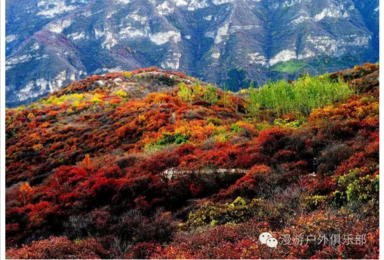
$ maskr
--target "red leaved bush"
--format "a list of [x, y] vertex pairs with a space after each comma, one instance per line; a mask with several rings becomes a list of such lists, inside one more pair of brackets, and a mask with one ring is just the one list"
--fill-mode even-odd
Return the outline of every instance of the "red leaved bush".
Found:
[[[313, 110], [307, 119], [294, 111], [280, 119], [293, 123], [284, 125], [272, 123], [277, 116], [273, 111], [263, 111], [270, 116], [270, 122], [261, 122], [247, 114], [244, 107], [247, 102], [239, 95], [218, 90], [212, 94], [214, 102], [207, 102], [206, 86], [183, 74], [153, 68], [91, 77], [75, 82], [28, 107], [6, 110], [6, 185], [6, 217], [7, 257], [12, 258], [358, 258], [378, 258], [379, 124], [377, 69], [368, 64], [348, 71], [331, 74], [332, 79], [340, 76], [362, 91], [344, 102]], [[339, 234], [366, 235], [365, 244], [311, 244], [293, 243], [283, 244], [283, 235], [331, 235], [333, 231]], [[258, 238], [261, 232], [271, 232], [279, 241], [279, 246], [273, 250], [259, 243]], [[192, 93], [189, 101], [179, 95], [178, 82], [196, 83], [188, 88]], [[160, 85], [165, 88], [165, 92], [148, 94]], [[138, 96], [129, 96], [128, 89], [134, 89]], [[105, 86], [96, 86], [99, 80], [105, 82]], [[122, 84], [113, 84], [117, 77]]]
[[7, 258], [18, 259], [86, 259], [99, 259], [104, 258], [108, 255], [108, 251], [107, 251], [98, 243], [92, 238], [75, 242], [73, 242], [64, 237], [50, 237], [49, 240], [45, 240], [35, 241], [29, 246], [24, 246], [18, 249], [11, 249], [6, 251]]

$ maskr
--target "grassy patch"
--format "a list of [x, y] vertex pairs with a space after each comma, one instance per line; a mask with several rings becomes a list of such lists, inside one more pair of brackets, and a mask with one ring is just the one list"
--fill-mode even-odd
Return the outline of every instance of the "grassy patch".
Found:
[[304, 62], [300, 60], [291, 60], [291, 61], [279, 63], [272, 68], [272, 71], [287, 73], [292, 74], [297, 72], [302, 69], [305, 65], [305, 62]]

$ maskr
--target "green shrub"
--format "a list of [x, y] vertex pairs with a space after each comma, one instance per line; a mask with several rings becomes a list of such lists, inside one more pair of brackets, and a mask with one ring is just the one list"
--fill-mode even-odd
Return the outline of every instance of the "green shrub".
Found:
[[239, 197], [231, 203], [227, 203], [223, 204], [219, 203], [208, 202], [198, 208], [198, 210], [190, 213], [187, 222], [179, 226], [182, 228], [195, 227], [209, 225], [213, 226], [226, 224], [227, 223], [241, 223], [246, 221], [253, 217], [257, 217], [261, 219], [267, 220], [272, 217], [274, 218], [280, 215], [282, 211], [281, 212], [282, 205], [279, 204], [272, 206], [267, 202], [261, 199], [253, 199], [248, 205], [243, 198]]
[[279, 115], [288, 113], [294, 111], [300, 112], [308, 116], [313, 109], [330, 105], [337, 101], [345, 101], [353, 93], [347, 84], [340, 80], [338, 81], [331, 80], [328, 75], [317, 77], [311, 77], [307, 75], [292, 83], [284, 81], [270, 82], [263, 87], [256, 90], [251, 83], [249, 90], [249, 104], [247, 108], [251, 115], [256, 116], [259, 114], [261, 109], [269, 109], [273, 110]]
[[210, 85], [208, 85], [205, 90], [203, 97], [204, 100], [208, 102], [212, 105], [216, 104], [218, 102], [217, 87]]
[[176, 133], [173, 135], [169, 133], [163, 133], [163, 138], [155, 144], [161, 146], [171, 144], [180, 144], [187, 143], [189, 138], [188, 136], [177, 133]]
[[206, 125], [209, 125], [211, 123], [215, 126], [221, 126], [222, 124], [220, 120], [216, 118], [208, 118], [206, 121]]
[[198, 94], [202, 93], [203, 88], [202, 87], [201, 83], [198, 79], [193, 83], [192, 87], [193, 93]]
[[126, 71], [122, 73], [123, 76], [127, 78], [131, 78], [132, 76], [133, 75], [129, 72]]
[[227, 84], [224, 84], [223, 89], [222, 101], [224, 106], [226, 107], [229, 103], [228, 96], [229, 89]]
[[191, 102], [193, 99], [193, 93], [191, 89], [183, 82], [179, 84], [179, 88], [180, 88], [178, 92], [178, 96], [185, 102]]
[[286, 120], [279, 118], [274, 120], [274, 125], [279, 126], [285, 128], [291, 128], [296, 129], [300, 127], [301, 123], [300, 121], [296, 120], [289, 122]]
[[242, 130], [242, 128], [237, 124], [232, 124], [230, 128], [231, 132], [240, 133]]
[[373, 176], [368, 175], [362, 176], [360, 175], [365, 174], [359, 169], [350, 170], [349, 173], [342, 176], [337, 176], [337, 182], [338, 190], [333, 193], [333, 198], [334, 204], [339, 205], [350, 203], [354, 203], [359, 202], [366, 203], [376, 198], [376, 203], [378, 203], [379, 189], [379, 175]]

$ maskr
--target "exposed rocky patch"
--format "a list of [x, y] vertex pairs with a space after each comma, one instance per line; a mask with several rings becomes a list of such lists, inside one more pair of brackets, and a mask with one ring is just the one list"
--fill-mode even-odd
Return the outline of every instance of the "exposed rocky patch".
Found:
[[6, 101], [8, 107], [29, 103], [76, 80], [95, 74], [138, 69], [151, 66], [180, 71], [222, 87], [226, 81], [236, 91], [248, 84], [237, 84], [237, 79], [228, 82], [228, 70], [239, 68], [245, 70], [248, 81], [253, 80], [258, 85], [262, 85], [268, 79], [294, 79], [303, 73], [322, 74], [352, 67], [356, 64], [378, 61], [378, 41], [379, 1], [337, 0], [254, 0], [250, 1], [216, 0], [152, 0], [148, 1], [130, 0], [96, 0], [56, 1], [33, 0], [21, 6], [17, 0], [8, 0], [7, 5], [7, 29], [6, 36], [7, 60]]

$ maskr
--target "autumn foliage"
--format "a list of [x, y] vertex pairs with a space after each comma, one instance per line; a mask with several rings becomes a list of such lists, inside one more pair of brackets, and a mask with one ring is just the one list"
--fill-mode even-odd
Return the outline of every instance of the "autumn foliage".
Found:
[[[379, 258], [379, 99], [378, 66], [367, 64], [353, 69], [328, 75], [330, 79], [344, 80], [354, 90], [354, 94], [344, 101], [312, 109], [308, 115], [293, 111], [282, 113], [272, 110], [261, 110], [268, 119], [253, 116], [247, 109], [247, 96], [221, 90], [179, 73], [152, 68], [129, 72], [94, 76], [72, 83], [31, 105], [7, 110], [6, 117], [6, 238], [8, 258], [287, 258]], [[342, 240], [336, 244], [303, 240], [300, 236], [330, 237], [335, 234], [354, 236], [351, 241]], [[259, 243], [258, 237], [261, 232], [270, 232], [278, 238], [279, 246], [273, 250]], [[357, 240], [361, 234], [366, 240]]]

